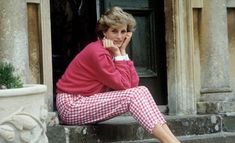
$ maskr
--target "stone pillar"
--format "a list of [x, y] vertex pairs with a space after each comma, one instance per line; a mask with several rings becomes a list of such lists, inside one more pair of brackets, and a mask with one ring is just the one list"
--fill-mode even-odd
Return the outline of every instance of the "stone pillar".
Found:
[[223, 104], [227, 101], [229, 101], [232, 97], [230, 93], [231, 91], [229, 76], [229, 63], [228, 56], [229, 58], [228, 49], [228, 41], [227, 18], [227, 13], [226, 0], [204, 0], [202, 12], [201, 17], [202, 15], [201, 24], [200, 36], [201, 48], [201, 96], [200, 101], [198, 105], [199, 112], [222, 112], [226, 110]]
[[166, 36], [167, 46], [166, 44], [167, 52], [167, 64], [168, 82], [167, 80], [168, 86], [168, 100], [169, 114], [174, 115], [187, 115], [196, 114], [196, 98], [195, 94], [194, 65], [195, 61], [194, 60], [193, 37], [193, 24], [191, 2], [190, 0], [171, 0], [173, 1], [168, 1], [164, 4], [168, 7], [165, 8], [166, 18]]
[[29, 81], [29, 77], [28, 50], [28, 40], [27, 19], [27, 8], [26, 1], [24, 0], [0, 0], [0, 61], [11, 62], [16, 69], [17, 73], [22, 79], [25, 84]]

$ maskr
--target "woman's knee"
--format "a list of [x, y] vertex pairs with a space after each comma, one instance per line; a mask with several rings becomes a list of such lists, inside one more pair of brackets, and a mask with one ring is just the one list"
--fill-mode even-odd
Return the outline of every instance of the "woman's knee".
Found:
[[136, 87], [136, 90], [135, 91], [140, 94], [142, 95], [143, 94], [150, 94], [149, 89], [145, 86], [140, 86]]
[[148, 89], [147, 87], [143, 86], [139, 86], [134, 88], [129, 89], [129, 91], [127, 92], [129, 92], [131, 97], [136, 98], [146, 98], [146, 96], [151, 96], [151, 94]]
[[139, 89], [143, 91], [148, 91], [149, 93], [149, 89], [145, 86], [138, 86]]
[[134, 87], [126, 90], [138, 92], [137, 91], [139, 92], [144, 91], [149, 91], [147, 87], [145, 86], [136, 86], [138, 87]]

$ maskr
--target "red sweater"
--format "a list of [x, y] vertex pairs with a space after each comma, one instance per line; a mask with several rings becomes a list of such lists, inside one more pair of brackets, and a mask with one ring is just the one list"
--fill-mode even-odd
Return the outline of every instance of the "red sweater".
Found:
[[107, 49], [104, 48], [101, 41], [100, 40], [91, 43], [84, 48], [73, 60], [69, 65], [66, 70], [62, 77], [58, 80], [57, 85], [57, 92], [63, 92], [73, 94], [80, 94], [84, 96], [87, 96], [111, 90], [122, 90], [138, 86], [139, 82], [139, 78], [134, 67], [133, 62], [129, 60], [123, 61], [114, 61], [112, 56]]

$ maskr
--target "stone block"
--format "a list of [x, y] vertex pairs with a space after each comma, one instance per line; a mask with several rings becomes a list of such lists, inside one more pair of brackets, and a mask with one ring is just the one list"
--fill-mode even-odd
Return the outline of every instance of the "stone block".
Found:
[[209, 101], [205, 102], [198, 102], [197, 105], [197, 110], [198, 114], [213, 114], [222, 113], [231, 112], [235, 112], [235, 102], [222, 101], [218, 101], [212, 102], [213, 101]]

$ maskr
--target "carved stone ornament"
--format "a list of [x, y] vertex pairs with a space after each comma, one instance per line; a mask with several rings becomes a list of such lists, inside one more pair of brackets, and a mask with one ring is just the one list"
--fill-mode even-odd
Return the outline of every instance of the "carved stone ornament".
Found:
[[48, 139], [46, 135], [46, 123], [45, 123], [47, 116], [47, 109], [45, 106], [41, 106], [40, 113], [40, 117], [38, 118], [28, 113], [24, 112], [24, 108], [23, 107], [14, 113], [6, 117], [0, 121], [0, 142], [3, 143], [48, 143]]

